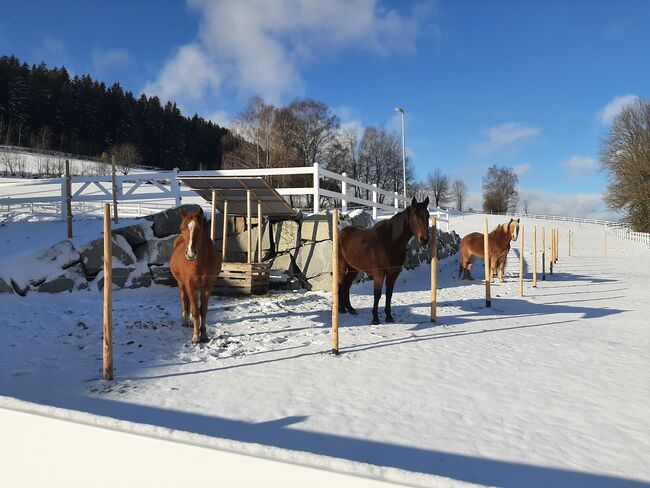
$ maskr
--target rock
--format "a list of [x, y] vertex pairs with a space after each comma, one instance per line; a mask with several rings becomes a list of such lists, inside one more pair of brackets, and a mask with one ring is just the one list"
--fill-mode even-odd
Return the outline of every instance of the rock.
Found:
[[[114, 267], [112, 270], [112, 279], [113, 289], [120, 289], [125, 288], [128, 280], [131, 274], [135, 271], [135, 267]], [[98, 291], [102, 291], [104, 287], [104, 274], [103, 270], [97, 275], [96, 280]]]
[[309, 282], [311, 286], [312, 291], [332, 291], [332, 272], [322, 273], [313, 277], [309, 278]]
[[295, 250], [300, 244], [300, 227], [298, 222], [293, 220], [284, 220], [272, 224], [273, 242], [275, 245], [275, 253], [282, 253]]
[[152, 239], [141, 245], [136, 248], [134, 253], [137, 260], [151, 264], [155, 264], [160, 265], [169, 264], [174, 247], [174, 243], [178, 235], [172, 235], [165, 238], [157, 239]]
[[272, 261], [271, 266], [271, 270], [285, 271], [289, 272], [293, 272], [293, 267], [292, 258], [290, 254], [283, 254], [275, 257]]
[[0, 278], [0, 293], [14, 293], [14, 291], [13, 287], [4, 280], [5, 279]]
[[82, 265], [79, 263], [66, 269], [65, 272], [53, 279], [44, 281], [38, 288], [38, 293], [60, 293], [66, 291], [71, 292], [75, 289], [79, 290], [88, 288], [88, 284], [86, 280], [84, 269]]
[[23, 285], [25, 286], [21, 286], [13, 279], [11, 279], [11, 284], [15, 292], [19, 295], [23, 297], [26, 296], [26, 295], [29, 290], [29, 284]]
[[332, 245], [332, 241], [321, 241], [323, 242], [307, 243], [298, 249], [294, 256], [296, 264], [305, 277], [309, 279], [326, 272], [331, 272]]
[[169, 266], [165, 265], [161, 266], [157, 265], [150, 265], [149, 267], [153, 281], [154, 283], [159, 284], [170, 286], [177, 286], [177, 283], [171, 272]]
[[196, 210], [200, 207], [197, 205], [181, 205], [181, 206], [170, 209], [146, 217], [144, 218], [153, 222], [153, 231], [155, 236], [159, 238], [168, 236], [173, 234], [177, 234], [180, 232], [181, 218], [181, 209], [187, 212]]
[[66, 240], [67, 241], [62, 241], [50, 247], [36, 257], [36, 259], [42, 262], [46, 262], [55, 264], [62, 269], [65, 269], [79, 263], [81, 259], [80, 255], [71, 242]]
[[325, 214], [321, 213], [322, 214], [314, 214], [304, 217], [300, 226], [300, 238], [305, 241], [310, 241], [315, 242], [324, 241], [332, 238], [331, 227], [331, 219], [329, 213]]
[[376, 224], [372, 217], [369, 213], [363, 210], [358, 209], [347, 213], [345, 217], [349, 221], [351, 225], [363, 228], [371, 228]]
[[[244, 261], [247, 261], [248, 245], [248, 229], [238, 234], [229, 236], [227, 244], [227, 261], [241, 262], [242, 256]], [[271, 240], [270, 233], [267, 231], [268, 223], [264, 223], [262, 231], [262, 260], [268, 259], [271, 252]], [[258, 234], [258, 227], [254, 226], [251, 232], [251, 241], [253, 253], [253, 259], [257, 262]], [[215, 244], [220, 253], [222, 246], [222, 241], [219, 237]]]
[[[81, 261], [84, 267], [87, 278], [91, 281], [103, 268], [103, 239], [97, 239], [85, 245], [80, 251]], [[127, 266], [135, 264], [136, 258], [127, 241], [122, 235], [112, 235], [112, 246], [113, 266], [120, 264]]]
[[152, 276], [148, 265], [144, 263], [138, 263], [137, 267], [130, 273], [128, 277], [124, 286], [127, 288], [132, 288], [149, 287], [152, 282]]
[[136, 247], [147, 242], [153, 235], [151, 228], [152, 223], [147, 223], [145, 228], [145, 224], [139, 224], [117, 228], [111, 232], [115, 235], [120, 235], [124, 237], [132, 248]]

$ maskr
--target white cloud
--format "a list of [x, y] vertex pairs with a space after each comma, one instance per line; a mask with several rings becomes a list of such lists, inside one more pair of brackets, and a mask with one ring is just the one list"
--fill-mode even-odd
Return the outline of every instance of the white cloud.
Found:
[[483, 156], [488, 155], [519, 142], [535, 137], [541, 134], [541, 130], [537, 128], [517, 122], [509, 122], [492, 127], [488, 131], [488, 136], [487, 140], [474, 146], [472, 149], [476, 153]]
[[520, 203], [525, 199], [529, 201], [529, 213], [534, 214], [567, 216], [616, 220], [621, 217], [609, 210], [604, 203], [602, 193], [596, 193], [559, 194], [536, 189], [519, 188]]
[[594, 158], [586, 156], [579, 156], [573, 156], [563, 163], [563, 166], [565, 170], [572, 179], [578, 179], [598, 169], [598, 162]]
[[213, 113], [209, 114], [204, 118], [206, 118], [217, 124], [221, 127], [229, 127], [233, 121], [227, 112], [223, 110], [220, 110]]
[[169, 99], [179, 100], [198, 100], [202, 98], [207, 90], [217, 91], [221, 83], [221, 77], [201, 46], [197, 44], [187, 44], [178, 49], [174, 56], [167, 61], [157, 80], [146, 85], [144, 91], [150, 96], [157, 95], [164, 102]]
[[639, 98], [637, 95], [631, 94], [627, 94], [622, 96], [618, 96], [613, 99], [602, 108], [598, 113], [598, 117], [601, 123], [606, 124], [610, 123], [621, 111], [627, 104], [633, 102]]
[[[415, 47], [415, 37], [426, 9], [416, 8], [411, 16], [400, 15], [396, 10], [382, 6], [378, 0], [331, 0], [324, 2], [309, 0], [279, 0], [272, 2], [261, 0], [188, 0], [188, 4], [200, 13], [199, 32], [196, 42], [182, 47], [166, 63], [157, 79], [148, 85], [148, 89], [157, 88], [162, 96], [173, 98], [184, 97], [188, 83], [193, 93], [201, 92], [191, 82], [195, 79], [212, 80], [217, 72], [240, 95], [260, 94], [264, 99], [276, 103], [286, 96], [296, 97], [303, 90], [303, 82], [299, 70], [300, 64], [324, 55], [330, 55], [343, 48], [360, 49], [384, 56], [395, 52], [412, 51]], [[202, 61], [199, 69], [172, 76], [180, 66], [188, 48], [195, 55], [200, 52]]]
[[92, 59], [92, 72], [100, 76], [111, 72], [117, 69], [121, 69], [130, 66], [134, 61], [126, 49], [116, 48], [117, 49], [101, 50], [94, 50], [91, 55]]
[[532, 170], [532, 164], [530, 163], [521, 163], [523, 164], [516, 165], [513, 169], [514, 172], [520, 177], [528, 173]]

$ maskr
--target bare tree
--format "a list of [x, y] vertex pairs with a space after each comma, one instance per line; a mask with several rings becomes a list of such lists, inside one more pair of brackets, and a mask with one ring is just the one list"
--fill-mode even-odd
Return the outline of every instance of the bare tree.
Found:
[[515, 210], [518, 203], [518, 193], [517, 189], [518, 181], [518, 177], [512, 168], [493, 166], [488, 169], [487, 175], [483, 179], [483, 210], [487, 212], [500, 213], [504, 213]]
[[126, 176], [134, 166], [141, 164], [143, 160], [142, 156], [136, 146], [131, 143], [120, 143], [112, 146], [109, 150], [110, 153], [115, 156], [116, 164], [116, 169]]
[[448, 176], [443, 174], [439, 169], [436, 169], [428, 175], [427, 180], [436, 208], [444, 205], [450, 201], [450, 184]]
[[463, 209], [463, 205], [467, 199], [468, 195], [468, 188], [466, 184], [463, 180], [456, 179], [452, 184], [451, 194], [456, 203], [457, 210], [462, 211]]
[[525, 215], [529, 213], [529, 210], [530, 200], [526, 198], [527, 199], [523, 199], [522, 203], [523, 211]]
[[338, 118], [324, 103], [311, 99], [306, 99], [292, 102], [287, 108], [291, 116], [290, 133], [290, 138], [299, 158], [304, 165], [311, 165], [324, 160], [324, 155], [329, 145], [334, 140], [335, 130], [339, 128], [340, 122]]
[[624, 215], [624, 220], [632, 226], [634, 230], [641, 232], [650, 232], [650, 100], [644, 99], [639, 99], [624, 107], [616, 117], [610, 129], [609, 135], [601, 144], [601, 159], [603, 166], [609, 177], [609, 184], [605, 197], [605, 201], [610, 208]]

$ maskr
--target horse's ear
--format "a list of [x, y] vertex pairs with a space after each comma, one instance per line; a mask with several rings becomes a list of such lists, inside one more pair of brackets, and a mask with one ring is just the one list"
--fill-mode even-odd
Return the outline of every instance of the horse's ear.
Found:
[[184, 219], [186, 217], [186, 213], [183, 207], [180, 208], [180, 213], [181, 219]]
[[428, 207], [429, 202], [429, 198], [428, 195], [422, 203], [423, 207], [426, 208]]
[[520, 218], [518, 218], [517, 220], [518, 224], [520, 222]]
[[198, 212], [197, 212], [199, 219], [202, 219], [204, 215], [203, 208], [199, 206]]
[[416, 198], [414, 197], [413, 197], [411, 202], [411, 206], [416, 206], [417, 202]]
[[515, 219], [511, 218], [510, 221], [510, 223]]

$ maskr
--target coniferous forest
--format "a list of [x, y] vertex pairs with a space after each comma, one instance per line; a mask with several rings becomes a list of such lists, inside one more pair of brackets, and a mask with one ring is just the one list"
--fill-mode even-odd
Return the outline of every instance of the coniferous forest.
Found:
[[89, 75], [71, 77], [65, 68], [48, 68], [44, 63], [30, 66], [14, 56], [1, 56], [0, 61], [0, 144], [21, 146], [97, 157], [115, 144], [130, 143], [135, 145], [143, 157], [143, 164], [168, 169], [176, 167], [183, 170], [220, 168], [222, 160], [222, 137], [228, 134], [228, 130], [196, 115], [189, 117], [184, 116], [174, 102], [163, 104], [157, 96], [147, 97], [144, 93], [137, 99], [131, 92], [123, 90], [119, 83], [108, 86], [103, 82], [92, 79]]

